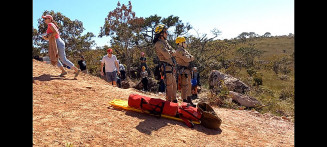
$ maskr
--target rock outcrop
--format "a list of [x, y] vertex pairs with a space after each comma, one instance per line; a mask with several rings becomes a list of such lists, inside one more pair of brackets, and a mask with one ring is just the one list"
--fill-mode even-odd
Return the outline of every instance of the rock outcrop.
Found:
[[209, 88], [211, 91], [211, 92], [216, 94], [220, 93], [223, 88], [223, 87], [227, 87], [228, 91], [229, 91], [228, 96], [238, 103], [243, 106], [250, 107], [254, 107], [261, 106], [261, 103], [256, 99], [245, 94], [246, 92], [250, 91], [250, 87], [246, 84], [240, 80], [230, 75], [226, 74], [223, 73], [216, 70], [214, 70], [210, 73], [209, 78]]
[[217, 70], [212, 70], [212, 71], [209, 76], [209, 88], [212, 89], [215, 87], [219, 87], [222, 86], [221, 80], [222, 81], [223, 81], [225, 86], [231, 91], [232, 91], [244, 94], [245, 92], [250, 91], [250, 87], [246, 84], [238, 79], [230, 75], [222, 73]]

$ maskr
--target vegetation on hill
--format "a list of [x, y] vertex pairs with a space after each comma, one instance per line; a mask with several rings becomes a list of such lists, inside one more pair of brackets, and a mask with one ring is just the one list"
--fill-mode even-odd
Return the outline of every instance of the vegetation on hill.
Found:
[[[194, 66], [197, 66], [200, 73], [203, 87], [208, 89], [208, 75], [211, 70], [218, 70], [236, 77], [250, 86], [252, 90], [248, 94], [256, 98], [262, 102], [264, 106], [259, 108], [254, 108], [258, 111], [264, 113], [268, 112], [277, 115], [294, 117], [294, 35], [292, 34], [281, 36], [271, 36], [269, 31], [261, 36], [253, 32], [242, 32], [237, 38], [221, 40], [215, 38], [221, 34], [219, 30], [213, 28], [214, 37], [208, 39], [207, 34], [200, 36], [190, 35], [186, 33], [192, 28], [190, 24], [184, 22], [177, 16], [170, 15], [166, 19], [156, 15], [152, 15], [146, 18], [140, 17], [136, 17], [136, 13], [133, 12], [131, 3], [125, 5], [118, 2], [116, 10], [108, 12], [104, 25], [100, 30], [99, 36], [109, 36], [112, 38], [110, 47], [114, 49], [114, 53], [120, 61], [127, 66], [129, 72], [131, 67], [140, 67], [139, 59], [141, 52], [145, 52], [148, 66], [152, 72], [157, 62], [156, 54], [153, 49], [152, 41], [154, 34], [154, 29], [157, 24], [163, 23], [169, 27], [169, 35], [167, 39], [173, 48], [177, 48], [174, 39], [178, 36], [185, 36], [188, 44], [187, 50], [195, 57]], [[71, 20], [59, 12], [49, 11], [45, 11], [42, 15], [51, 14], [57, 22], [62, 37], [66, 44], [66, 53], [68, 58], [76, 64], [79, 59], [80, 55], [84, 55], [89, 73], [96, 76], [100, 76], [100, 61], [106, 53], [106, 49], [110, 46], [97, 47], [95, 50], [90, 48], [95, 45], [93, 39], [94, 34], [89, 32], [85, 35], [81, 35], [84, 29], [81, 21], [75, 20]], [[41, 39], [40, 34], [44, 33], [47, 26], [43, 23], [41, 17], [38, 25], [38, 29], [33, 28], [33, 56], [43, 56], [47, 55], [47, 42]], [[218, 106], [240, 109], [243, 107], [225, 101]], [[214, 96], [207, 94], [209, 98], [214, 101], [220, 96]], [[120, 16], [127, 16], [122, 18]]]

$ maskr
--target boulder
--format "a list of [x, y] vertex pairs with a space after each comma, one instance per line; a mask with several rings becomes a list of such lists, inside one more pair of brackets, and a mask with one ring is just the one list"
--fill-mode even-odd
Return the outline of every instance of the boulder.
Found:
[[228, 90], [240, 93], [244, 93], [250, 90], [250, 87], [246, 84], [238, 79], [230, 75], [226, 74], [223, 73], [216, 70], [212, 70], [209, 76], [209, 88], [212, 89], [215, 87], [221, 87], [221, 81], [223, 81], [225, 85], [228, 89]]
[[123, 89], [127, 89], [132, 87], [136, 85], [135, 84], [132, 80], [127, 77], [126, 79], [121, 81], [121, 88]]
[[243, 95], [243, 94], [232, 91], [229, 91], [229, 92], [228, 96], [241, 105], [247, 107], [257, 107], [262, 105], [261, 102], [260, 102], [256, 99], [252, 97], [245, 95]]
[[[158, 86], [158, 81], [153, 78], [148, 78], [148, 91], [153, 92], [158, 92], [159, 84]], [[132, 87], [139, 90], [143, 90], [143, 85], [141, 81], [141, 80], [134, 86]]]

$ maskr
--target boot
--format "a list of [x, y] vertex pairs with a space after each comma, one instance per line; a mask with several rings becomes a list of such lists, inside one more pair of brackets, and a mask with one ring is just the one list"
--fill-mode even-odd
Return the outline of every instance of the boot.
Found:
[[192, 94], [191, 98], [192, 96], [192, 99], [197, 99], [198, 98], [197, 94]]
[[189, 103], [192, 107], [196, 107], [195, 106], [192, 102], [192, 99], [191, 98], [193, 97], [189, 96], [187, 98], [187, 103]]

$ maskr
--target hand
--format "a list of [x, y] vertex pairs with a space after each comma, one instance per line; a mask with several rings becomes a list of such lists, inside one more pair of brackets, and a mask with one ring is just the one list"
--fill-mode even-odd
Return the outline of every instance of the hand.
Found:
[[118, 69], [117, 74], [120, 75], [120, 71]]
[[47, 35], [41, 37], [45, 40], [49, 40], [48, 39]]
[[104, 76], [104, 72], [102, 71], [100, 72], [101, 76]]

